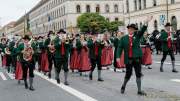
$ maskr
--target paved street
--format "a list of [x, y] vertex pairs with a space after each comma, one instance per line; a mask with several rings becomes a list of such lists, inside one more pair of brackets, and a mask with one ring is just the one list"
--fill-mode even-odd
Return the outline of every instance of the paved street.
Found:
[[[159, 70], [161, 55], [154, 55], [153, 60], [154, 62], [152, 66], [153, 70], [149, 70], [143, 67], [143, 75], [144, 73], [143, 81], [143, 88], [148, 94], [148, 96], [144, 97], [137, 96], [137, 91], [135, 79], [135, 74], [129, 83], [128, 83], [126, 92], [124, 95], [120, 94], [120, 88], [124, 77], [124, 73], [116, 72], [116, 73], [111, 70], [104, 70], [103, 75], [105, 82], [101, 83], [96, 81], [97, 73], [95, 70], [94, 74], [94, 81], [89, 81], [87, 76], [88, 72], [81, 77], [80, 78], [79, 74], [70, 72], [69, 77], [70, 86], [64, 86], [63, 84], [57, 85], [55, 79], [49, 79], [41, 73], [35, 72], [36, 76], [35, 75], [34, 87], [37, 89], [33, 92], [25, 89], [24, 88], [23, 82], [19, 85], [15, 79], [14, 81], [13, 75], [8, 74], [4, 69], [0, 68], [0, 101], [83, 101], [81, 100], [88, 101], [180, 101], [180, 73], [176, 74], [172, 73], [171, 70], [170, 60], [169, 57], [167, 58], [166, 65], [164, 65], [164, 73], [160, 73]], [[180, 72], [180, 55], [176, 55], [176, 61], [177, 59], [176, 66]], [[63, 72], [61, 76], [63, 83]], [[54, 78], [54, 72], [52, 76]]]

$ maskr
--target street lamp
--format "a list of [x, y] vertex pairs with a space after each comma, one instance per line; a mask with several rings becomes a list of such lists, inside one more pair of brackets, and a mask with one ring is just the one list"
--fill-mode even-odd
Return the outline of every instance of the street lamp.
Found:
[[169, 7], [168, 0], [166, 0], [166, 8], [167, 12], [166, 10], [167, 14], [167, 23], [169, 20]]

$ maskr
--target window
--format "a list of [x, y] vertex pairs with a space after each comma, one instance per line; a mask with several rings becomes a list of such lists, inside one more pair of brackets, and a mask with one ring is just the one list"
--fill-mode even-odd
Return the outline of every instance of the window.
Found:
[[134, 0], [134, 9], [136, 12], [137, 8], [137, 0]]
[[175, 4], [175, 0], [171, 0], [171, 4]]
[[86, 12], [90, 12], [90, 5], [87, 5], [86, 8]]
[[109, 22], [111, 20], [108, 18], [105, 19]]
[[81, 12], [81, 8], [80, 5], [77, 5], [76, 8], [77, 13], [80, 13]]
[[139, 10], [143, 9], [142, 8], [141, 4], [141, 0], [139, 0]]
[[157, 6], [157, 1], [155, 0], [153, 0], [153, 6]]
[[105, 8], [106, 13], [109, 13], [109, 5], [106, 5]]
[[144, 9], [146, 9], [146, 0], [144, 0]]
[[119, 20], [116, 16], [115, 21], [119, 21]]
[[116, 13], [120, 12], [118, 10], [118, 5], [116, 5], [118, 4], [114, 5], [114, 12]]
[[177, 21], [176, 16], [172, 16], [171, 20], [172, 28], [173, 31], [177, 31]]
[[127, 0], [126, 1], [127, 13], [129, 13], [129, 1]]
[[99, 13], [100, 11], [100, 6], [98, 4], [96, 7], [96, 12]]
[[158, 30], [158, 24], [156, 19], [154, 22], [154, 29], [157, 30]]

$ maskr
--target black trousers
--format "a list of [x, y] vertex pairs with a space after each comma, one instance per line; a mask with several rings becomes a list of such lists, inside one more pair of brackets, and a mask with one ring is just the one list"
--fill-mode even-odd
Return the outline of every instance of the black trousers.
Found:
[[61, 71], [62, 68], [64, 70], [64, 72], [68, 72], [69, 71], [68, 66], [68, 58], [63, 58], [59, 59], [55, 59], [55, 79], [59, 79], [59, 75]]
[[35, 65], [33, 61], [23, 61], [21, 62], [22, 66], [23, 74], [23, 79], [27, 80], [25, 79], [27, 79], [28, 69], [29, 71], [29, 76], [30, 78], [34, 78], [34, 73]]
[[167, 55], [170, 55], [171, 59], [171, 61], [175, 61], [175, 58], [173, 50], [169, 50], [167, 51], [163, 51], [163, 56], [161, 62], [161, 63], [165, 63], [164, 62], [166, 59]]
[[49, 70], [51, 73], [53, 62], [55, 66], [55, 61], [54, 54], [49, 54], [48, 57], [49, 66]]
[[129, 63], [127, 64], [126, 65], [126, 70], [125, 79], [130, 79], [132, 75], [133, 69], [134, 67], [135, 73], [137, 78], [141, 78], [142, 74], [141, 69], [141, 59], [137, 58], [138, 59], [129, 59]]
[[6, 66], [8, 67], [12, 66], [12, 59], [10, 55], [6, 55]]
[[98, 69], [98, 70], [102, 70], [101, 59], [101, 57], [96, 56], [96, 58], [92, 58], [90, 59], [91, 63], [91, 67], [92, 65], [91, 69], [92, 73], [96, 67], [96, 64]]

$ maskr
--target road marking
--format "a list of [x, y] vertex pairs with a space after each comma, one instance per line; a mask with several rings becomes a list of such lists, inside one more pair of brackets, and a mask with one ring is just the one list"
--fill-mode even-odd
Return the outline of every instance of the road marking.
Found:
[[172, 79], [170, 80], [176, 82], [180, 83], [180, 79]]
[[62, 84], [57, 84], [56, 80], [52, 79], [50, 79], [42, 74], [36, 71], [35, 70], [35, 74], [48, 81], [57, 86], [71, 94], [75, 96], [84, 101], [99, 101], [83, 93], [78, 91], [75, 89], [68, 86], [65, 86], [65, 85], [61, 83]]
[[16, 78], [13, 76], [14, 75], [7, 72], [5, 73], [11, 78], [9, 79], [13, 79], [12, 80]]
[[[169, 65], [173, 64], [169, 62], [164, 62], [164, 64]], [[161, 62], [157, 61], [152, 61], [157, 64], [161, 64]], [[178, 63], [174, 64], [180, 66], [180, 64]]]
[[7, 79], [3, 73], [1, 72], [0, 71], [0, 75], [3, 80], [7, 80]]

